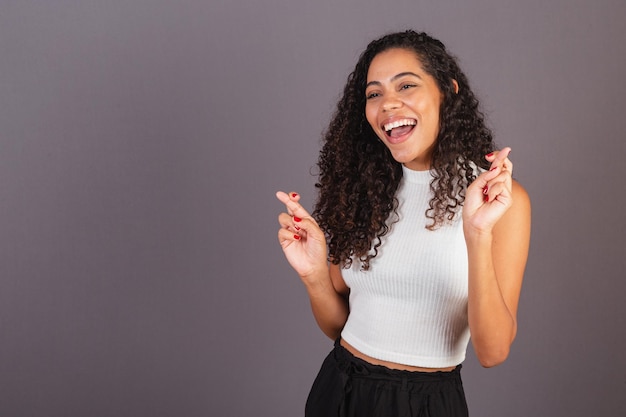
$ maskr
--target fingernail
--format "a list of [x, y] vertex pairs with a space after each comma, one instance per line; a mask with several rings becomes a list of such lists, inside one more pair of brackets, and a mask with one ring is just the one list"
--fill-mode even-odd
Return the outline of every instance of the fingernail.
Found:
[[295, 225], [294, 224], [294, 228], [298, 231], [302, 229], [298, 226], [296, 225]]
[[497, 166], [495, 166], [491, 168], [490, 171], [493, 171], [497, 169]]
[[291, 194], [292, 198], [295, 198], [299, 195], [297, 193], [293, 193]]
[[293, 217], [293, 218], [295, 222], [301, 222], [302, 219], [296, 216]]
[[489, 196], [490, 195], [486, 194], [484, 196], [484, 201], [487, 202], [489, 201]]
[[488, 158], [494, 155], [494, 152], [492, 152], [488, 154], [485, 156]]
[[488, 192], [488, 185], [486, 185], [483, 189], [483, 194], [485, 194], [485, 196]]
[[296, 240], [300, 240], [300, 236], [296, 234], [295, 236], [294, 234], [294, 239]]

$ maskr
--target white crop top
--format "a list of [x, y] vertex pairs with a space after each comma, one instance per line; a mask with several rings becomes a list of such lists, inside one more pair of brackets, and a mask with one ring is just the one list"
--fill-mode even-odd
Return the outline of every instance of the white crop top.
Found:
[[458, 365], [464, 360], [470, 335], [467, 314], [468, 280], [468, 259], [462, 224], [462, 212], [458, 212], [452, 223], [445, 223], [433, 232], [424, 227], [431, 222], [425, 215], [431, 195], [429, 183], [433, 179], [429, 171], [413, 171], [403, 166], [403, 177], [397, 193], [399, 222], [394, 223], [391, 215], [391, 231], [384, 237], [377, 256], [370, 261], [370, 271], [362, 271], [360, 261], [354, 260], [350, 268], [342, 270], [342, 275], [350, 291], [350, 315], [340, 336], [361, 352], [374, 358], [413, 366], [438, 368]]

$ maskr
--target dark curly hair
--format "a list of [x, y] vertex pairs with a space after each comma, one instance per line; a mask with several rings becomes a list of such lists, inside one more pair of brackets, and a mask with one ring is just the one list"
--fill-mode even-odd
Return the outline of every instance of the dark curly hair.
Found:
[[[432, 230], [453, 219], [465, 200], [465, 187], [475, 179], [472, 163], [481, 168], [489, 168], [484, 156], [494, 149], [492, 134], [485, 124], [483, 115], [478, 108], [479, 104], [455, 58], [447, 52], [444, 44], [428, 35], [410, 31], [392, 33], [370, 43], [360, 57], [353, 72], [349, 76], [342, 96], [324, 137], [324, 143], [318, 160], [319, 178], [316, 184], [319, 194], [313, 214], [327, 237], [330, 262], [350, 266], [354, 257], [362, 261], [362, 268], [367, 270], [371, 259], [376, 256], [383, 237], [390, 229], [387, 219], [399, 207], [395, 195], [402, 177], [402, 165], [394, 160], [386, 147], [377, 137], [365, 117], [365, 91], [369, 66], [376, 55], [389, 49], [400, 48], [415, 52], [421, 63], [423, 70], [434, 78], [443, 96], [440, 110], [439, 131], [432, 157], [430, 170], [433, 176], [430, 186], [433, 196], [425, 215], [432, 221], [428, 228]], [[453, 81], [458, 82], [458, 94]]]

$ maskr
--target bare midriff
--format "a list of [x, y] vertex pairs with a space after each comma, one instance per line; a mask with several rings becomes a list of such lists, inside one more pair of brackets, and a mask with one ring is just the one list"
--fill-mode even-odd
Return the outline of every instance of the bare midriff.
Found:
[[444, 368], [430, 368], [413, 366], [392, 362], [377, 359], [369, 356], [359, 351], [348, 343], [342, 338], [340, 341], [341, 346], [342, 346], [356, 357], [361, 359], [371, 364], [383, 366], [391, 369], [418, 372], [436, 372], [440, 371], [447, 372], [451, 371], [457, 367], [453, 366]]

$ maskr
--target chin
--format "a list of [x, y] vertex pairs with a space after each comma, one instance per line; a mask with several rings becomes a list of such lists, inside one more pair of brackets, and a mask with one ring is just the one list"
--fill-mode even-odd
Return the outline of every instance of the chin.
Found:
[[419, 156], [414, 156], [405, 154], [405, 153], [400, 154], [394, 153], [392, 150], [391, 154], [394, 160], [398, 162], [398, 163], [405, 164], [410, 163], [415, 160]]

